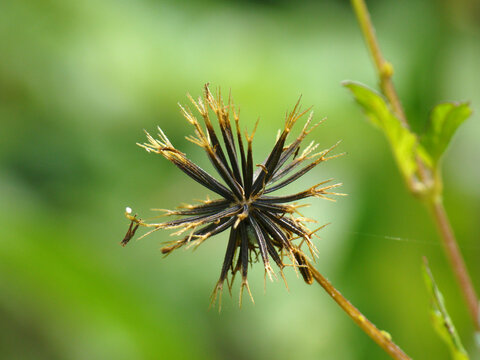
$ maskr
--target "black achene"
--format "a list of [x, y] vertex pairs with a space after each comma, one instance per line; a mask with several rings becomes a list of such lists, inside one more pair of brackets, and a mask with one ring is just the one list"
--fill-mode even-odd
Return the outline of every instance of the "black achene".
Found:
[[[184, 117], [194, 126], [196, 137], [190, 136], [188, 140], [203, 148], [223, 183], [189, 160], [186, 155], [175, 148], [159, 127], [158, 141], [147, 133], [148, 143], [138, 144], [149, 152], [161, 154], [194, 180], [221, 197], [215, 200], [207, 200], [200, 204], [185, 206], [177, 210], [164, 210], [168, 216], [183, 216], [179, 219], [160, 223], [148, 223], [130, 214], [131, 210], [127, 208], [127, 216], [132, 222], [122, 243], [124, 247], [134, 235], [139, 225], [152, 228], [145, 236], [160, 229], [179, 229], [174, 235], [179, 235], [189, 231], [188, 235], [162, 248], [162, 253], [167, 254], [185, 245], [197, 246], [210, 237], [230, 229], [230, 233], [221, 273], [212, 297], [214, 302], [230, 272], [231, 276], [230, 287], [237, 272], [241, 272], [242, 279], [240, 301], [245, 286], [251, 296], [247, 279], [248, 265], [261, 256], [266, 273], [271, 278], [275, 275], [270, 264], [270, 257], [277, 265], [283, 278], [284, 256], [289, 257], [292, 266], [298, 267], [307, 284], [312, 282], [304, 262], [306, 256], [301, 249], [302, 244], [306, 244], [313, 256], [316, 250], [310, 239], [315, 232], [307, 229], [303, 223], [312, 220], [302, 217], [298, 211], [299, 205], [289, 203], [311, 197], [318, 197], [332, 200], [327, 195], [343, 195], [329, 191], [342, 184], [326, 185], [330, 180], [324, 181], [304, 191], [284, 196], [273, 196], [269, 194], [290, 184], [311, 170], [320, 163], [340, 155], [327, 156], [336, 145], [326, 150], [315, 153], [318, 144], [312, 142], [299, 154], [300, 145], [304, 139], [320, 122], [309, 128], [313, 113], [309, 117], [297, 138], [286, 146], [286, 140], [293, 126], [308, 110], [300, 111], [298, 102], [291, 113], [287, 114], [283, 130], [279, 134], [272, 150], [263, 163], [254, 166], [252, 151], [253, 135], [245, 135], [246, 144], [241, 135], [238, 116], [230, 98], [226, 106], [220, 94], [215, 98], [206, 84], [203, 98], [196, 100], [188, 96], [201, 116], [206, 127], [206, 132], [191, 111], [181, 106]], [[209, 109], [213, 112], [219, 123], [223, 147], [212, 124]], [[232, 115], [235, 123], [235, 134], [231, 122]], [[299, 238], [298, 245], [292, 242]], [[301, 216], [295, 218], [295, 213]]]

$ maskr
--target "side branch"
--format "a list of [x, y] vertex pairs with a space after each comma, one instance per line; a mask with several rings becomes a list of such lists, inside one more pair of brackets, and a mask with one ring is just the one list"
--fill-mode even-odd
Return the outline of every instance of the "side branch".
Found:
[[[440, 200], [434, 190], [429, 192], [426, 199], [426, 203], [430, 208], [438, 230], [442, 238], [445, 251], [462, 292], [465, 299], [477, 331], [480, 331], [480, 322], [478, 298], [464, 261], [458, 246], [455, 236], [452, 230], [440, 196]], [[381, 52], [370, 16], [364, 0], [351, 0], [352, 6], [356, 15], [369, 50], [372, 56], [380, 81], [380, 85], [382, 92], [387, 99], [394, 113], [402, 124], [408, 129], [409, 125], [392, 80], [393, 70], [393, 66], [385, 60]], [[415, 195], [423, 195], [420, 189], [441, 188], [441, 179], [436, 177], [432, 178], [432, 174], [427, 168], [421, 159], [417, 155], [418, 179], [414, 177], [407, 179], [407, 184], [411, 192]]]

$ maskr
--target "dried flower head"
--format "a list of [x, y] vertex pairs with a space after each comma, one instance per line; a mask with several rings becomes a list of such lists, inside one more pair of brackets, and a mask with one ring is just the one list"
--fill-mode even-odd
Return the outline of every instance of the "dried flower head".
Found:
[[[318, 229], [310, 232], [303, 223], [313, 220], [302, 217], [298, 210], [299, 206], [295, 201], [313, 197], [329, 199], [328, 195], [344, 195], [330, 191], [341, 184], [327, 184], [330, 180], [321, 182], [304, 191], [284, 196], [273, 196], [269, 194], [290, 184], [311, 170], [320, 163], [340, 155], [327, 156], [335, 146], [316, 153], [318, 145], [312, 142], [299, 154], [300, 145], [304, 139], [320, 122], [309, 128], [313, 113], [309, 117], [305, 125], [296, 139], [287, 146], [286, 141], [294, 124], [309, 110], [301, 111], [298, 102], [291, 113], [287, 114], [283, 130], [278, 134], [274, 147], [262, 164], [254, 165], [252, 150], [252, 142], [255, 131], [250, 135], [245, 134], [246, 146], [241, 134], [238, 115], [230, 98], [226, 106], [220, 94], [215, 99], [206, 84], [203, 98], [196, 100], [188, 96], [200, 114], [206, 127], [206, 132], [193, 113], [180, 105], [183, 116], [194, 126], [196, 137], [191, 136], [186, 139], [204, 149], [213, 166], [222, 179], [223, 183], [189, 160], [184, 153], [175, 148], [160, 128], [157, 140], [147, 133], [148, 144], [137, 144], [148, 151], [160, 154], [169, 160], [190, 177], [221, 197], [214, 200], [207, 199], [200, 204], [183, 206], [177, 210], [163, 210], [167, 216], [181, 216], [182, 218], [160, 223], [148, 223], [131, 214], [131, 209], [127, 208], [126, 215], [132, 222], [122, 243], [124, 247], [133, 236], [140, 225], [153, 228], [142, 237], [160, 229], [179, 229], [173, 235], [187, 234], [181, 239], [171, 242], [161, 250], [165, 255], [183, 246], [198, 246], [210, 237], [230, 229], [230, 233], [221, 273], [212, 295], [212, 303], [221, 291], [229, 273], [231, 277], [229, 285], [230, 291], [235, 274], [240, 271], [242, 278], [240, 297], [240, 305], [244, 287], [250, 293], [247, 279], [248, 265], [261, 257], [265, 270], [270, 279], [275, 275], [271, 267], [270, 258], [276, 263], [283, 278], [284, 257], [289, 258], [292, 266], [299, 269], [305, 281], [310, 284], [313, 280], [305, 264], [306, 254], [300, 249], [305, 243], [314, 257], [316, 250], [311, 241], [312, 236]], [[209, 108], [213, 111], [218, 121], [223, 142], [223, 147], [210, 118]], [[231, 122], [232, 115], [235, 122], [235, 135]], [[299, 243], [293, 244], [297, 238]]]

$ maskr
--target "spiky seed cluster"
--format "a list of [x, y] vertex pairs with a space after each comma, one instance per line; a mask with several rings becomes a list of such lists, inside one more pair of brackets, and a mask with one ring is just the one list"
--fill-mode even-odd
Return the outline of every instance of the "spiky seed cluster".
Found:
[[[299, 205], [289, 203], [311, 197], [330, 199], [327, 195], [343, 195], [329, 191], [342, 184], [325, 185], [329, 180], [321, 182], [304, 191], [284, 196], [273, 196], [269, 194], [286, 186], [307, 173], [320, 163], [339, 155], [326, 157], [336, 145], [326, 150], [314, 153], [319, 145], [311, 142], [298, 157], [301, 142], [320, 122], [308, 128], [312, 118], [312, 112], [297, 138], [286, 146], [286, 140], [293, 126], [308, 110], [300, 111], [298, 102], [291, 113], [287, 114], [283, 130], [278, 134], [274, 147], [263, 163], [256, 166], [255, 170], [252, 152], [252, 142], [255, 131], [250, 135], [245, 134], [246, 147], [239, 126], [239, 117], [230, 99], [225, 106], [220, 93], [216, 100], [206, 84], [203, 98], [196, 100], [188, 96], [200, 114], [206, 127], [206, 132], [193, 113], [180, 105], [182, 114], [195, 129], [196, 137], [188, 136], [188, 140], [203, 148], [223, 183], [189, 160], [186, 155], [175, 148], [160, 128], [157, 140], [147, 133], [148, 144], [137, 144], [149, 152], [161, 154], [194, 180], [220, 196], [216, 201], [208, 199], [201, 204], [184, 206], [176, 210], [163, 210], [167, 216], [183, 216], [179, 219], [160, 223], [147, 223], [126, 211], [131, 223], [122, 245], [126, 245], [140, 225], [152, 228], [145, 236], [160, 229], [180, 229], [174, 235], [189, 233], [180, 240], [174, 241], [161, 250], [165, 255], [185, 245], [199, 245], [210, 237], [230, 229], [230, 234], [221, 273], [212, 297], [213, 303], [223, 286], [229, 272], [231, 273], [230, 290], [235, 274], [240, 271], [242, 278], [240, 297], [245, 287], [250, 292], [247, 279], [248, 265], [256, 260], [260, 254], [266, 273], [271, 279], [274, 274], [270, 264], [270, 257], [277, 265], [283, 278], [283, 269], [286, 265], [283, 261], [285, 254], [291, 261], [291, 265], [298, 268], [307, 283], [311, 283], [311, 275], [305, 267], [306, 256], [300, 248], [305, 242], [314, 256], [316, 250], [310, 239], [316, 230], [311, 232], [304, 226], [304, 222], [314, 221], [303, 217], [298, 211]], [[209, 109], [213, 111], [219, 123], [223, 147], [210, 119]], [[231, 123], [232, 114], [235, 124], [235, 136]], [[292, 241], [296, 239], [301, 239], [297, 246]], [[301, 216], [295, 219], [294, 212]], [[307, 161], [307, 166], [299, 169]]]

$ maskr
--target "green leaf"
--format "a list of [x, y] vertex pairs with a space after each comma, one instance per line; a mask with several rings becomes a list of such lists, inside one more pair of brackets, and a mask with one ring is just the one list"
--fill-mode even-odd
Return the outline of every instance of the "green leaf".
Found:
[[431, 308], [431, 319], [433, 326], [437, 333], [447, 345], [451, 352], [452, 358], [455, 360], [468, 360], [469, 357], [462, 344], [460, 338], [452, 321], [446, 309], [443, 296], [438, 288], [428, 264], [426, 258], [424, 258], [423, 270], [424, 278], [427, 287], [430, 294]]
[[423, 157], [427, 156], [427, 159], [432, 168], [437, 168], [439, 162], [442, 156], [449, 144], [457, 128], [471, 115], [472, 111], [468, 103], [443, 103], [436, 106], [432, 112], [427, 130], [421, 140], [422, 149], [421, 152], [424, 152]]
[[353, 94], [357, 102], [363, 109], [371, 123], [382, 130], [386, 136], [390, 144], [396, 159], [398, 165], [405, 177], [410, 177], [416, 170], [416, 161], [415, 161], [417, 142], [416, 136], [403, 126], [399, 120], [392, 112], [389, 108], [384, 98], [379, 94], [373, 90], [361, 84], [350, 82], [344, 82], [343, 85], [349, 89]]

